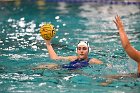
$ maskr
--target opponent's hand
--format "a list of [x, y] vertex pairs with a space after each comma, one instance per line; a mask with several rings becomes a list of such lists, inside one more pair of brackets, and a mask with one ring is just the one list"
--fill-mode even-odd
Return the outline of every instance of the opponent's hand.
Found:
[[122, 21], [120, 17], [121, 16], [116, 15], [118, 16], [115, 16], [115, 20], [112, 21], [116, 24], [118, 31], [120, 29], [124, 29], [124, 26]]
[[54, 69], [58, 68], [58, 64], [43, 64], [41, 65], [40, 65], [36, 67], [32, 68], [33, 70], [40, 69]]
[[59, 65], [57, 64], [48, 64], [47, 67], [49, 69], [57, 69]]
[[107, 86], [113, 82], [113, 80], [111, 79], [107, 79], [109, 80], [105, 80], [107, 81], [105, 82], [100, 83], [101, 86]]

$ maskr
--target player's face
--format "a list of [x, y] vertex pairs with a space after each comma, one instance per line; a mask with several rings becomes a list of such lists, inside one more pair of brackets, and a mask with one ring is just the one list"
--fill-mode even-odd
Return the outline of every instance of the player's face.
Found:
[[84, 59], [88, 57], [88, 47], [84, 46], [85, 45], [81, 45], [77, 47], [77, 52], [78, 56], [80, 59]]

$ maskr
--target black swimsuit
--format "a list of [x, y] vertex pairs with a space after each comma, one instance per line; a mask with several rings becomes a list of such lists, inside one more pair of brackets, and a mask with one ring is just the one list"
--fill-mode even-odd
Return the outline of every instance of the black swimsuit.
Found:
[[86, 61], [82, 59], [83, 60], [76, 59], [76, 60], [71, 62], [68, 64], [66, 64], [62, 65], [62, 68], [66, 68], [67, 69], [72, 70], [80, 68], [85, 67], [89, 65], [89, 60], [91, 59], [89, 59]]

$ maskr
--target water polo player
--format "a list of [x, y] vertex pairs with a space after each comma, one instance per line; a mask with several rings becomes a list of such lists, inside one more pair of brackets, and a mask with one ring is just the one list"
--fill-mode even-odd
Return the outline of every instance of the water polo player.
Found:
[[52, 69], [59, 67], [61, 67], [67, 69], [76, 69], [88, 66], [90, 64], [102, 64], [102, 61], [98, 59], [94, 58], [89, 58], [88, 55], [91, 50], [89, 45], [88, 42], [84, 41], [80, 41], [77, 46], [76, 51], [77, 55], [75, 56], [65, 56], [67, 57], [63, 56], [58, 56], [54, 50], [51, 44], [51, 40], [45, 40], [49, 55], [51, 59], [58, 60], [64, 60], [70, 62], [69, 64], [65, 64], [61, 66], [57, 65], [58, 64], [53, 64], [41, 65], [33, 69], [43, 69], [47, 68]]

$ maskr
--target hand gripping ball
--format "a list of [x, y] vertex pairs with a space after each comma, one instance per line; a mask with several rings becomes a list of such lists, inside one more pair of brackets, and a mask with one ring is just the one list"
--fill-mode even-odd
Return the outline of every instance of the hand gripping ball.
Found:
[[51, 24], [43, 24], [45, 25], [41, 26], [40, 31], [40, 33], [43, 39], [48, 40], [52, 39], [56, 33], [56, 31], [53, 25]]

